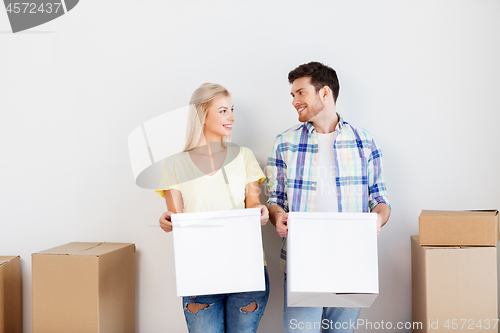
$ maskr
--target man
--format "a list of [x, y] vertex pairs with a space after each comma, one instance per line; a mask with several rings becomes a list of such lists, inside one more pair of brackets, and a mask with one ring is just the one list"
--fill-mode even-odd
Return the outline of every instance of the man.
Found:
[[[268, 204], [271, 221], [282, 238], [288, 235], [287, 219], [289, 211], [314, 212], [373, 212], [378, 214], [377, 223], [377, 235], [390, 216], [390, 207], [382, 173], [382, 155], [373, 136], [364, 130], [358, 129], [345, 122], [335, 109], [339, 90], [339, 83], [336, 73], [333, 69], [318, 62], [312, 62], [302, 65], [291, 71], [287, 77], [291, 86], [292, 103], [298, 114], [298, 120], [303, 123], [291, 128], [276, 137], [269, 160], [267, 171], [269, 196]], [[356, 321], [360, 313], [360, 308], [307, 308], [287, 306], [286, 277], [285, 272], [285, 301], [283, 323], [285, 332], [318, 332], [318, 325], [313, 323], [332, 322], [347, 323]], [[323, 328], [323, 332], [352, 332], [353, 329], [335, 329], [335, 325], [328, 325], [328, 329]], [[284, 238], [281, 255], [283, 271], [286, 258], [286, 239]], [[336, 327], [353, 327], [340, 324]]]

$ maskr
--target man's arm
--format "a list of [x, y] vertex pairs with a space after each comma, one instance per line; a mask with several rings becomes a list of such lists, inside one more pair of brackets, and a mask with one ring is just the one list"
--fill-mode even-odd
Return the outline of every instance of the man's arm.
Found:
[[282, 152], [283, 146], [279, 137], [275, 140], [266, 168], [267, 186], [269, 194], [269, 198], [267, 202], [271, 223], [275, 226], [278, 233], [281, 237], [286, 237], [288, 228], [286, 224], [288, 215], [286, 212], [288, 206], [287, 195], [287, 169], [286, 171], [287, 166], [283, 159]]
[[369, 201], [371, 212], [378, 214], [377, 221], [377, 235], [379, 234], [381, 227], [385, 225], [390, 217], [391, 209], [383, 175], [383, 168], [382, 153], [377, 144], [375, 139], [372, 137], [372, 152], [368, 161], [368, 173]]
[[377, 213], [377, 236], [380, 232], [381, 227], [385, 225], [387, 222], [389, 218], [391, 213], [391, 208], [390, 210], [389, 206], [384, 203], [380, 203], [370, 212], [375, 213]]

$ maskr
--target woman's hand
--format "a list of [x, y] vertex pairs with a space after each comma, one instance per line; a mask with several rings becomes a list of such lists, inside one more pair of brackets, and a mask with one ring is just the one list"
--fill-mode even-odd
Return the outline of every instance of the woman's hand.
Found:
[[268, 222], [269, 218], [269, 212], [267, 206], [261, 204], [259, 197], [260, 193], [259, 184], [258, 180], [247, 184], [246, 187], [245, 208], [259, 208], [261, 211], [261, 218], [260, 218], [262, 227]]
[[263, 205], [258, 205], [254, 207], [256, 208], [260, 208], [261, 212], [261, 216], [260, 218], [261, 224], [262, 226], [266, 225], [269, 220], [269, 212], [267, 206]]
[[168, 211], [167, 211], [160, 217], [159, 222], [161, 228], [167, 233], [172, 231], [173, 227], [172, 228], [171, 216], [172, 212]]

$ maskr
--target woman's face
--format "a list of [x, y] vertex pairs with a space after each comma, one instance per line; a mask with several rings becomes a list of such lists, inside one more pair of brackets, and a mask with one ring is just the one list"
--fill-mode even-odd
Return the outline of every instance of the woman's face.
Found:
[[203, 131], [206, 139], [210, 142], [219, 141], [223, 136], [227, 136], [231, 135], [232, 126], [235, 120], [233, 112], [233, 105], [230, 97], [219, 97], [214, 99], [212, 104], [208, 112], [206, 117]]

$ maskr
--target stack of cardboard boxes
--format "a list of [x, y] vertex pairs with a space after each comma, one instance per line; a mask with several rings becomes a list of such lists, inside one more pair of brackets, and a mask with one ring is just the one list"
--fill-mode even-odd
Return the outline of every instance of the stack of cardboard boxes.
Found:
[[422, 322], [422, 328], [416, 331], [423, 332], [458, 332], [476, 330], [483, 332], [498, 332], [497, 285], [497, 243], [499, 239], [499, 214], [497, 210], [489, 211], [422, 211], [419, 220], [419, 236], [411, 236], [412, 268], [412, 310], [413, 322]]

